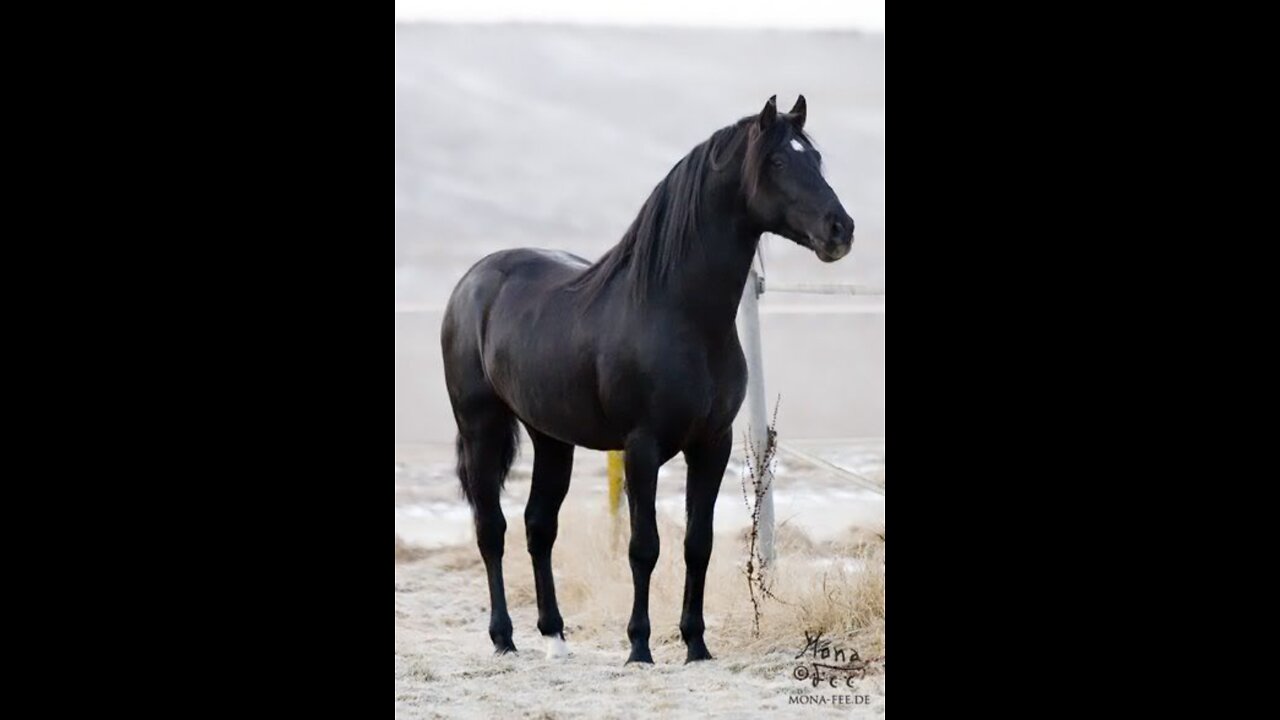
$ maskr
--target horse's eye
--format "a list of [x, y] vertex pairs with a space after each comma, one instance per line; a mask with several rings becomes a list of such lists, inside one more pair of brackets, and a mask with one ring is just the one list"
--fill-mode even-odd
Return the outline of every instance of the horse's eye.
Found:
[[785, 164], [785, 159], [783, 156], [775, 154], [771, 159], [771, 163], [773, 167], [778, 168], [782, 168]]

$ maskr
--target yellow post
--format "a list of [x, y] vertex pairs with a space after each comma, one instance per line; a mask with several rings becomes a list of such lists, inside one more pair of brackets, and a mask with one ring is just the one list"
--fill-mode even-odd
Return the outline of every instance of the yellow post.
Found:
[[607, 456], [607, 471], [609, 486], [609, 501], [611, 514], [616, 516], [620, 507], [622, 492], [624, 472], [624, 466], [623, 451], [608, 451]]

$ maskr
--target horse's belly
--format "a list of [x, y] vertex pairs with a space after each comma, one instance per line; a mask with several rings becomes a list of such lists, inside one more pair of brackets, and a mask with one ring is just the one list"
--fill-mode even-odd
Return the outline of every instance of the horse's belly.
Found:
[[592, 354], [581, 348], [574, 348], [569, 338], [548, 328], [537, 340], [491, 348], [485, 365], [491, 383], [500, 396], [520, 419], [535, 430], [563, 442], [595, 449], [620, 449], [624, 438], [609, 428], [600, 408], [593, 365], [587, 358]]
[[590, 448], [606, 450], [621, 448], [624, 439], [611, 432], [598, 406], [594, 387], [584, 380], [585, 375], [568, 372], [555, 372], [546, 366], [532, 369], [521, 378], [520, 383], [501, 393], [519, 418], [536, 430], [563, 442]]

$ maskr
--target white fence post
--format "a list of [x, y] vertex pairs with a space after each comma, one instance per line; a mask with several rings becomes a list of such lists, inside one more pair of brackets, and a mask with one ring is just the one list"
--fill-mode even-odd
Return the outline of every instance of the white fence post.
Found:
[[[763, 291], [761, 280], [753, 266], [748, 278], [741, 301], [738, 315], [741, 337], [748, 368], [747, 404], [750, 440], [760, 455], [757, 460], [762, 460], [768, 441], [768, 413], [765, 394], [761, 337], [759, 319], [758, 300]], [[761, 503], [759, 518], [759, 545], [762, 561], [770, 565], [775, 559], [774, 528], [774, 504], [772, 484], [767, 488]], [[755, 477], [763, 481], [767, 467], [755, 467]]]

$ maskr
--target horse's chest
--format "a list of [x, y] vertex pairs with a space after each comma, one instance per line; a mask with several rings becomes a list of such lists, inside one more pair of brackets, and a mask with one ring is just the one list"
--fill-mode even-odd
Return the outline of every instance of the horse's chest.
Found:
[[719, 433], [731, 425], [745, 396], [747, 378], [745, 364], [739, 350], [735, 353], [716, 353], [688, 358], [685, 363], [669, 368], [659, 388], [655, 388], [656, 413], [685, 434], [692, 432]]
[[723, 428], [731, 425], [738, 412], [745, 397], [747, 382], [746, 366], [739, 353], [738, 358], [739, 362], [729, 363], [718, 372], [713, 374], [712, 387], [712, 407], [706, 422], [714, 428]]

